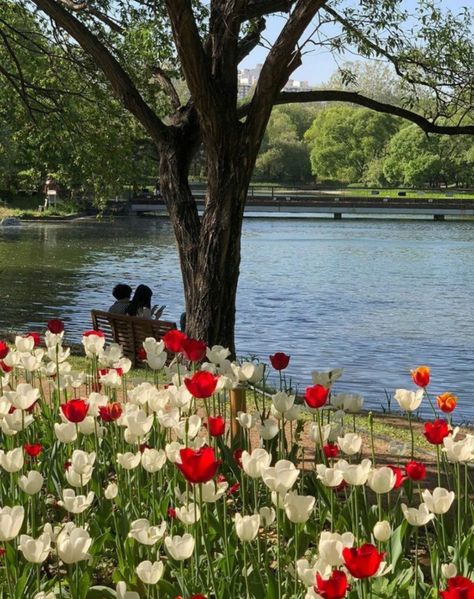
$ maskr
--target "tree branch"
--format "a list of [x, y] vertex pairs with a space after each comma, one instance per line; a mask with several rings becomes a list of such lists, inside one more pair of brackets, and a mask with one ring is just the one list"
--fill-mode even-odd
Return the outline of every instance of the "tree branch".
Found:
[[249, 0], [243, 14], [244, 18], [243, 20], [248, 20], [264, 16], [278, 12], [289, 12], [292, 6], [297, 0]]
[[[361, 95], [356, 92], [343, 91], [339, 90], [312, 90], [314, 91], [296, 92], [281, 92], [274, 103], [279, 105], [283, 104], [313, 102], [343, 102], [357, 104], [371, 109], [375, 111], [397, 116], [416, 124], [427, 133], [454, 135], [474, 135], [474, 125], [457, 126], [441, 125], [436, 124], [419, 114], [403, 108], [389, 104], [379, 102], [368, 97]], [[240, 116], [244, 116], [250, 105], [243, 105], [240, 109]]]
[[157, 82], [161, 87], [168, 95], [172, 106], [176, 111], [181, 107], [181, 102], [175, 87], [172, 82], [168, 75], [158, 66], [156, 66], [153, 71], [153, 75]]
[[144, 100], [128, 74], [106, 46], [84, 25], [55, 0], [32, 0], [34, 4], [52, 19], [59, 26], [75, 39], [85, 52], [89, 54], [108, 79], [115, 93], [127, 109], [134, 114], [155, 141], [160, 141], [167, 137], [168, 132], [167, 128]]
[[249, 55], [252, 51], [258, 44], [260, 42], [261, 36], [266, 27], [266, 22], [264, 18], [259, 18], [256, 22], [254, 27], [239, 41], [238, 48], [238, 62], [240, 63], [245, 57]]

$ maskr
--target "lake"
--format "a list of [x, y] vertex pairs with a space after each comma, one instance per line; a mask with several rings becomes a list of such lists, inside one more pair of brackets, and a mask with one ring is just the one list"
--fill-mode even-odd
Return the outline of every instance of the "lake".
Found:
[[[236, 333], [238, 355], [258, 355], [267, 361], [268, 355], [280, 350], [292, 355], [288, 374], [301, 391], [311, 383], [311, 371], [344, 366], [344, 375], [334, 390], [362, 393], [368, 406], [378, 409], [386, 405], [385, 389], [390, 395], [396, 387], [413, 388], [408, 370], [424, 363], [432, 367], [432, 394], [452, 391], [460, 398], [456, 419], [474, 421], [474, 377], [472, 373], [474, 262], [474, 222], [437, 222], [417, 220], [346, 220], [286, 218], [245, 218], [243, 231], [241, 275], [239, 282]], [[184, 302], [178, 259], [171, 227], [166, 219], [134, 218], [114, 222], [82, 220], [61, 224], [25, 224], [17, 228], [0, 228], [0, 331], [44, 330], [47, 319], [59, 317], [65, 320], [68, 340], [78, 343], [82, 331], [90, 327], [90, 308], [107, 309], [113, 300], [111, 291], [115, 283], [148, 284], [154, 291], [153, 302], [166, 304], [164, 318], [178, 321]]]

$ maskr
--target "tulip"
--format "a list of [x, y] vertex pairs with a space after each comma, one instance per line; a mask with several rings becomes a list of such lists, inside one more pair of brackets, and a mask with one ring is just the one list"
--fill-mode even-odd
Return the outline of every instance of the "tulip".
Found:
[[263, 481], [271, 491], [275, 492], [283, 496], [288, 491], [289, 491], [296, 481], [300, 472], [293, 463], [287, 460], [281, 460], [276, 463], [274, 467], [270, 467], [262, 468], [262, 477]]
[[86, 475], [90, 474], [93, 468], [96, 458], [96, 452], [90, 452], [90, 453], [80, 450], [74, 450], [71, 459], [71, 466], [77, 473]]
[[362, 437], [355, 433], [347, 433], [342, 437], [338, 437], [338, 445], [342, 452], [348, 455], [354, 455], [360, 452], [362, 444]]
[[92, 539], [90, 538], [89, 534], [84, 528], [72, 526], [73, 527], [65, 527], [58, 535], [56, 543], [56, 547], [59, 558], [66, 564], [73, 564], [91, 557], [87, 552], [92, 543]]
[[127, 470], [131, 470], [135, 468], [140, 464], [141, 460], [141, 453], [139, 452], [135, 453], [127, 452], [125, 454], [117, 453], [117, 461], [123, 468]]
[[176, 535], [171, 537], [169, 536], [165, 538], [165, 547], [172, 558], [177, 561], [182, 561], [190, 558], [194, 551], [195, 541], [192, 535], [186, 532], [183, 536]]
[[39, 592], [33, 596], [33, 599], [57, 599], [55, 594], [52, 592], [48, 593], [44, 592]]
[[278, 434], [279, 430], [278, 425], [276, 421], [269, 419], [265, 419], [259, 429], [259, 434], [263, 440], [270, 440], [274, 438]]
[[8, 354], [10, 350], [8, 345], [3, 341], [0, 341], [0, 360], [3, 360]]
[[323, 579], [319, 573], [316, 574], [316, 584], [315, 589], [320, 594], [323, 599], [343, 599], [346, 595], [347, 591], [349, 587], [347, 577], [343, 571], [335, 570], [328, 579]]
[[464, 439], [457, 441], [452, 437], [447, 437], [443, 439], [444, 448], [443, 450], [446, 454], [447, 457], [450, 462], [456, 462], [463, 463], [472, 461], [474, 452], [474, 437], [471, 435], [467, 435]]
[[130, 434], [136, 437], [143, 437], [150, 431], [153, 424], [154, 418], [153, 414], [147, 416], [146, 412], [140, 409], [127, 412], [121, 422], [121, 423], [127, 427]]
[[241, 456], [242, 466], [243, 469], [247, 475], [254, 479], [261, 477], [263, 468], [269, 467], [271, 463], [271, 456], [264, 448], [255, 448], [250, 455], [247, 451], [243, 451]]
[[355, 540], [353, 533], [347, 532], [342, 534], [325, 531], [321, 533], [318, 548], [320, 557], [324, 562], [333, 567], [340, 567], [343, 563], [343, 549], [352, 547]]
[[313, 510], [315, 502], [315, 497], [311, 496], [303, 496], [293, 492], [286, 493], [284, 500], [284, 505], [286, 514], [289, 520], [294, 523], [305, 523], [309, 518]]
[[359, 465], [353, 464], [349, 464], [343, 460], [338, 461], [335, 466], [336, 467], [342, 470], [344, 479], [347, 484], [355, 486], [360, 485], [364, 485], [367, 481], [372, 464], [370, 459], [364, 459]]
[[214, 437], [218, 437], [223, 435], [225, 431], [225, 421], [222, 416], [218, 416], [214, 417], [210, 416], [208, 418], [207, 427], [210, 435]]
[[235, 516], [235, 523], [236, 531], [237, 535], [241, 541], [246, 542], [252, 541], [257, 536], [260, 525], [260, 514], [255, 514], [251, 516], [242, 516], [238, 512]]
[[434, 514], [444, 514], [449, 510], [455, 498], [455, 494], [453, 491], [449, 492], [446, 488], [436, 487], [432, 493], [427, 489], [422, 492], [423, 500], [429, 510]]
[[118, 420], [122, 414], [123, 410], [121, 404], [118, 402], [114, 402], [103, 406], [99, 406], [99, 414], [102, 419], [106, 422], [112, 422]]
[[147, 519], [143, 518], [132, 522], [130, 531], [128, 537], [133, 538], [140, 543], [149, 546], [156, 544], [160, 540], [161, 540], [166, 530], [167, 525], [166, 522], [162, 522], [160, 526], [156, 526], [150, 525], [150, 523]]
[[276, 517], [276, 513], [273, 507], [270, 507], [264, 506], [260, 508], [259, 513], [261, 521], [261, 524], [265, 527], [270, 527], [273, 522], [274, 522]]
[[374, 576], [377, 572], [382, 562], [385, 553], [379, 553], [374, 545], [367, 543], [357, 548], [343, 548], [343, 554], [344, 564], [351, 575], [355, 578], [362, 579]]
[[154, 585], [158, 583], [162, 576], [164, 570], [164, 566], [163, 562], [159, 561], [151, 562], [147, 560], [140, 563], [136, 568], [136, 572], [141, 581], [145, 584]]
[[86, 355], [90, 357], [98, 355], [103, 349], [105, 344], [105, 336], [103, 332], [98, 330], [91, 330], [83, 333], [82, 338], [82, 343], [84, 347]]
[[295, 395], [289, 395], [286, 393], [281, 391], [272, 396], [273, 405], [278, 412], [282, 413], [286, 412], [292, 408], [295, 400]]
[[401, 504], [401, 508], [405, 518], [411, 526], [423, 526], [435, 518], [434, 514], [430, 513], [428, 507], [426, 503], [421, 503], [419, 508], [408, 508], [405, 504]]
[[405, 469], [407, 475], [411, 480], [418, 481], [424, 480], [426, 477], [426, 469], [425, 465], [419, 462], [411, 461], [406, 464]]
[[230, 354], [230, 350], [219, 345], [215, 345], [210, 348], [207, 348], [206, 353], [207, 359], [211, 362], [215, 364], [221, 364]]
[[66, 423], [54, 423], [54, 431], [57, 438], [60, 442], [65, 443], [70, 443], [74, 442], [77, 438], [77, 430], [75, 425], [71, 421]]
[[23, 467], [24, 463], [24, 456], [22, 448], [18, 447], [5, 453], [3, 450], [0, 450], [0, 466], [7, 472], [12, 473], [20, 471]]
[[201, 514], [198, 504], [190, 503], [189, 505], [180, 507], [175, 509], [176, 517], [187, 526], [194, 524], [200, 520]]
[[449, 428], [447, 422], [441, 419], [437, 419], [432, 422], [426, 422], [424, 425], [424, 435], [430, 444], [439, 445], [443, 444], [443, 440], [450, 434]]
[[349, 413], [356, 413], [360, 412], [363, 406], [364, 400], [362, 396], [355, 394], [348, 393], [346, 394], [340, 394], [336, 396], [332, 396], [331, 400], [331, 404], [335, 407]]
[[312, 381], [314, 385], [319, 384], [325, 387], [330, 387], [332, 383], [333, 383], [341, 377], [343, 373], [343, 368], [337, 368], [330, 371], [324, 372], [312, 371]]
[[269, 356], [270, 361], [272, 366], [275, 370], [280, 371], [286, 369], [288, 365], [291, 357], [282, 352], [277, 352], [273, 355]]
[[420, 389], [416, 391], [412, 391], [403, 389], [396, 389], [394, 397], [398, 403], [401, 409], [407, 412], [412, 412], [418, 409], [421, 403], [424, 394], [424, 390]]
[[48, 330], [55, 335], [57, 335], [61, 334], [64, 330], [64, 322], [58, 319], [52, 319], [48, 321], [47, 326]]
[[331, 433], [332, 428], [331, 424], [327, 424], [319, 427], [317, 423], [312, 423], [310, 427], [310, 431], [309, 432], [310, 438], [313, 442], [319, 446], [323, 446], [328, 440]]
[[20, 535], [20, 542], [18, 548], [23, 554], [24, 558], [29, 562], [39, 564], [46, 560], [49, 554], [51, 547], [51, 536], [47, 533], [43, 533], [36, 540], [30, 536], [26, 535]]
[[201, 362], [205, 356], [207, 347], [205, 342], [188, 338], [184, 338], [181, 343], [181, 351], [186, 359], [191, 362]]
[[324, 387], [321, 385], [317, 384], [313, 386], [306, 388], [305, 395], [305, 401], [307, 405], [311, 408], [319, 408], [325, 405], [327, 401], [329, 393], [329, 388]]
[[181, 463], [176, 462], [176, 466], [180, 469], [187, 481], [195, 484], [209, 481], [214, 477], [221, 462], [215, 459], [214, 449], [208, 447], [204, 447], [196, 451], [190, 448], [180, 449], [180, 455]]
[[146, 448], [141, 456], [141, 463], [143, 468], [147, 471], [151, 473], [156, 472], [162, 469], [166, 462], [166, 455], [165, 451], [161, 449], [157, 450], [152, 448]]
[[442, 599], [472, 599], [474, 596], [474, 582], [469, 579], [462, 576], [456, 576], [447, 580], [447, 589], [439, 592]]
[[88, 404], [85, 400], [81, 399], [73, 399], [65, 403], [60, 406], [62, 412], [68, 421], [72, 423], [78, 423], [82, 422], [85, 418], [87, 414], [89, 408]]
[[226, 481], [218, 482], [217, 483], [213, 480], [201, 484], [202, 500], [206, 503], [213, 503], [220, 499], [225, 494], [227, 490], [229, 485]]
[[329, 443], [323, 446], [323, 448], [324, 455], [325, 455], [327, 459], [334, 459], [338, 457], [339, 453], [339, 449], [337, 445], [333, 443]]
[[41, 453], [42, 449], [42, 445], [38, 443], [36, 444], [25, 444], [24, 443], [23, 448], [26, 454], [32, 458], [36, 457]]
[[27, 410], [36, 403], [39, 397], [39, 389], [33, 388], [30, 384], [26, 383], [21, 383], [17, 385], [16, 390], [8, 392], [5, 394], [8, 400], [17, 408], [23, 410]]
[[89, 507], [90, 507], [93, 501], [95, 496], [94, 492], [89, 492], [87, 496], [81, 495], [76, 496], [72, 489], [63, 489], [63, 501], [58, 501], [58, 505], [62, 506], [69, 512], [75, 514], [79, 514], [85, 511]]
[[368, 474], [367, 481], [368, 486], [377, 494], [382, 494], [387, 493], [393, 489], [396, 483], [396, 477], [392, 470], [388, 467], [381, 467], [381, 468], [370, 470]]
[[109, 483], [109, 484], [104, 491], [104, 497], [109, 500], [111, 500], [117, 497], [118, 493], [118, 487], [116, 483]]
[[445, 413], [449, 413], [453, 411], [457, 405], [458, 399], [455, 395], [449, 392], [447, 392], [437, 396], [437, 403], [440, 410]]
[[414, 383], [418, 386], [424, 388], [429, 384], [430, 380], [430, 368], [427, 366], [420, 366], [415, 369], [410, 371]]
[[44, 480], [44, 478], [40, 472], [36, 471], [29, 471], [25, 477], [25, 475], [21, 476], [18, 480], [18, 485], [23, 491], [29, 495], [33, 495], [37, 493], [41, 490]]
[[388, 521], [378, 521], [375, 525], [373, 529], [374, 538], [380, 542], [385, 542], [389, 540], [392, 534], [392, 527]]
[[192, 378], [184, 378], [184, 383], [191, 394], [196, 398], [204, 399], [212, 396], [215, 391], [218, 380], [218, 377], [206, 371], [199, 371], [194, 374]]
[[243, 428], [248, 430], [254, 426], [256, 422], [256, 418], [253, 414], [242, 412], [239, 411], [237, 415], [237, 420], [242, 427]]
[[132, 591], [127, 591], [126, 587], [126, 583], [123, 581], [121, 581], [117, 583], [116, 588], [116, 595], [117, 599], [140, 599], [140, 597], [139, 593]]
[[182, 343], [187, 337], [184, 333], [178, 330], [174, 329], [174, 330], [169, 331], [163, 336], [162, 340], [167, 350], [173, 353], [178, 353], [182, 351]]
[[24, 508], [21, 506], [15, 506], [14, 508], [6, 507], [0, 508], [0, 541], [3, 542], [13, 540], [18, 535], [23, 523], [24, 515]]
[[321, 481], [324, 486], [331, 487], [338, 487], [343, 481], [343, 471], [335, 468], [328, 467], [323, 464], [317, 464], [316, 468], [317, 470], [317, 478]]

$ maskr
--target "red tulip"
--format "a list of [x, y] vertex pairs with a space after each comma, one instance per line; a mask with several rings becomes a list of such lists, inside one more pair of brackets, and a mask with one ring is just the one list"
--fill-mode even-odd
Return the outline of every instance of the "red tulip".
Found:
[[123, 410], [121, 404], [118, 402], [113, 402], [103, 406], [99, 406], [99, 414], [102, 419], [106, 422], [110, 422], [115, 421], [121, 416]]
[[288, 365], [291, 357], [282, 352], [277, 352], [273, 355], [269, 356], [270, 361], [274, 369], [280, 371], [286, 369]]
[[169, 507], [167, 511], [167, 514], [170, 519], [176, 519], [177, 515], [176, 510], [175, 508]]
[[462, 576], [457, 576], [447, 580], [447, 589], [443, 591], [440, 591], [440, 596], [444, 599], [474, 599], [474, 582], [469, 579]]
[[455, 408], [457, 404], [458, 399], [453, 393], [447, 392], [437, 396], [437, 403], [440, 410], [445, 413], [451, 413]]
[[237, 482], [230, 486], [226, 492], [226, 495], [231, 495], [239, 491], [240, 489], [240, 484], [241, 483]]
[[243, 449], [241, 448], [237, 448], [239, 449], [234, 450], [233, 454], [233, 458], [239, 468], [242, 468], [242, 457]]
[[0, 557], [3, 557], [5, 555], [6, 551], [4, 548], [0, 548]]
[[12, 369], [12, 367], [10, 367], [2, 360], [0, 360], [0, 367], [3, 372], [7, 373], [11, 371]]
[[24, 335], [25, 338], [30, 337], [32, 337], [34, 341], [34, 347], [37, 347], [41, 345], [41, 338], [39, 333], [35, 332], [30, 332]]
[[64, 324], [62, 320], [56, 319], [52, 319], [47, 322], [47, 327], [50, 332], [54, 334], [59, 334], [64, 331]]
[[33, 458], [38, 456], [41, 453], [42, 449], [42, 445], [38, 443], [36, 444], [24, 444], [23, 448], [26, 454]]
[[223, 435], [225, 431], [225, 421], [223, 417], [219, 416], [215, 417], [209, 416], [208, 418], [207, 427], [211, 436], [216, 437]]
[[81, 399], [73, 399], [61, 405], [60, 407], [63, 413], [67, 420], [73, 423], [77, 423], [82, 422], [85, 418], [87, 414], [89, 406], [85, 400]]
[[207, 371], [199, 371], [194, 374], [192, 378], [184, 378], [184, 382], [189, 392], [196, 398], [207, 398], [213, 395], [216, 388], [218, 380], [218, 377]]
[[99, 337], [105, 337], [105, 335], [103, 331], [97, 330], [90, 330], [83, 332], [82, 335], [84, 337], [96, 336]]
[[441, 419], [437, 419], [432, 422], [426, 422], [424, 425], [424, 435], [430, 444], [439, 445], [443, 444], [444, 438], [448, 436], [450, 432], [447, 422]]
[[305, 400], [308, 406], [312, 408], [319, 408], [325, 405], [327, 401], [329, 393], [329, 389], [322, 386], [322, 385], [317, 384], [307, 388], [305, 394]]
[[426, 469], [425, 465], [419, 462], [411, 461], [406, 464], [405, 469], [407, 475], [411, 480], [418, 481], [424, 480], [426, 477]]
[[145, 361], [147, 358], [146, 350], [142, 347], [140, 347], [137, 351], [137, 359], [141, 361]]
[[205, 342], [185, 337], [181, 343], [181, 350], [186, 359], [192, 362], [198, 362], [202, 361], [206, 354], [207, 347]]
[[343, 557], [345, 566], [352, 576], [359, 579], [367, 578], [375, 575], [377, 572], [384, 557], [384, 553], [379, 553], [374, 545], [367, 543], [358, 548], [343, 548]]
[[395, 475], [396, 479], [395, 486], [394, 484], [394, 489], [398, 489], [405, 481], [406, 480], [406, 476], [404, 476], [402, 469], [398, 467], [393, 465], [389, 465], [388, 467], [392, 470]]
[[150, 449], [152, 448], [149, 444], [145, 443], [141, 443], [140, 445], [139, 443], [139, 452], [143, 454], [146, 449]]
[[164, 343], [167, 350], [173, 353], [179, 353], [182, 349], [182, 343], [187, 337], [184, 333], [178, 330], [174, 329], [174, 330], [169, 331], [164, 335], [162, 339]]
[[343, 599], [346, 595], [347, 591], [349, 587], [346, 574], [342, 571], [338, 570], [334, 570], [332, 573], [330, 578], [326, 580], [323, 579], [318, 572], [316, 576], [316, 586], [314, 587], [315, 591], [325, 599]]
[[216, 460], [214, 450], [209, 447], [203, 447], [196, 451], [190, 448], [185, 448], [180, 450], [181, 463], [175, 463], [183, 474], [187, 481], [195, 484], [200, 483], [207, 482], [213, 478], [217, 472], [220, 462], [219, 460]]
[[334, 443], [329, 443], [325, 445], [324, 444], [323, 449], [324, 453], [327, 459], [328, 458], [337, 458], [339, 453], [339, 449], [337, 445]]
[[414, 383], [420, 387], [425, 387], [429, 385], [430, 379], [430, 368], [427, 366], [420, 366], [415, 369], [411, 371], [412, 379]]
[[0, 342], [0, 360], [3, 360], [8, 354], [10, 350], [8, 345], [5, 342], [1, 341]]

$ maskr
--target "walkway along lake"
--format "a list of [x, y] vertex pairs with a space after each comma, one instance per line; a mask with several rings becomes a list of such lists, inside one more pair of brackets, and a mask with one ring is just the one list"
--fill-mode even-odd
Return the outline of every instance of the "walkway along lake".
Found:
[[[346, 370], [335, 390], [362, 393], [368, 406], [377, 409], [386, 404], [384, 389], [391, 394], [396, 387], [412, 388], [408, 370], [423, 363], [432, 366], [432, 394], [450, 390], [460, 397], [456, 419], [474, 421], [474, 373], [472, 364], [474, 328], [474, 222], [401, 221], [278, 219], [266, 218], [244, 220], [236, 334], [239, 355], [257, 355], [267, 360], [269, 354], [282, 350], [292, 355], [288, 372], [301, 390], [311, 383], [310, 371], [342, 366]], [[165, 318], [178, 321], [184, 302], [178, 259], [170, 223], [165, 219], [132, 219], [103, 222], [83, 220], [65, 224], [25, 224], [20, 227], [0, 229], [0, 330], [42, 330], [49, 317], [64, 318], [69, 341], [77, 342], [83, 330], [90, 327], [90, 308], [106, 309], [112, 303], [111, 290], [116, 282], [145, 283], [154, 290], [156, 303], [166, 304]]]

